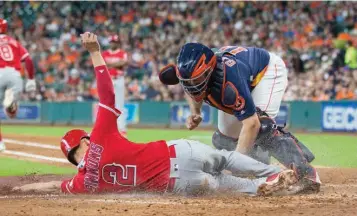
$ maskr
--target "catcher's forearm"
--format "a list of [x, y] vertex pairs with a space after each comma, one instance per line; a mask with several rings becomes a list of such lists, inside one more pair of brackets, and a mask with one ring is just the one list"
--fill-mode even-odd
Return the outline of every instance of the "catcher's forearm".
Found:
[[243, 125], [242, 129], [240, 133], [237, 147], [237, 151], [243, 154], [247, 154], [251, 151], [252, 147], [253, 147], [261, 126], [258, 118], [256, 114], [243, 121]]
[[198, 103], [195, 102], [190, 96], [185, 93], [185, 96], [190, 108], [191, 113], [194, 114], [201, 114], [201, 108], [203, 103], [202, 101]]

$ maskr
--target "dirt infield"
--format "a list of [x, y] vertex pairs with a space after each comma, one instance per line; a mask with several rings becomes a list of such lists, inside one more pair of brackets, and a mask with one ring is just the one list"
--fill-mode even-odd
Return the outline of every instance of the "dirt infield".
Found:
[[[0, 177], [0, 216], [11, 215], [112, 215], [212, 215], [218, 216], [233, 215], [249, 216], [254, 215], [264, 216], [299, 215], [323, 215], [338, 216], [357, 215], [357, 169], [319, 168], [321, 179], [324, 183], [319, 194], [315, 194], [286, 197], [255, 197], [224, 195], [225, 194], [195, 198], [186, 198], [182, 197], [134, 194], [128, 195], [98, 195], [76, 196], [66, 196], [59, 193], [43, 195], [31, 193], [23, 194], [11, 191], [12, 187], [34, 182], [66, 179], [71, 176], [63, 176], [47, 175], [43, 176], [31, 175], [23, 177]], [[61, 150], [54, 148], [34, 147], [34, 143], [58, 146], [58, 137], [38, 137], [11, 135], [6, 135], [7, 139], [18, 143], [6, 143], [9, 151], [23, 152], [55, 158], [62, 158]], [[72, 166], [68, 164], [31, 158], [33, 160], [65, 166]], [[17, 157], [10, 154], [3, 154], [9, 157]]]

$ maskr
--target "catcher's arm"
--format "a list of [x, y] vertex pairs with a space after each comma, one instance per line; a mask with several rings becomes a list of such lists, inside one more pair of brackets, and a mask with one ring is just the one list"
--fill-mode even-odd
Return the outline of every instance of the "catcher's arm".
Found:
[[190, 108], [191, 114], [187, 119], [186, 122], [186, 126], [189, 130], [193, 130], [194, 129], [199, 125], [202, 120], [201, 110], [203, 102], [202, 101], [197, 103], [191, 97], [185, 93], [185, 96]]
[[50, 182], [40, 182], [36, 183], [28, 184], [22, 186], [16, 187], [13, 188], [13, 191], [27, 192], [31, 191], [44, 192], [60, 192], [61, 184], [63, 182], [59, 181], [52, 181]]

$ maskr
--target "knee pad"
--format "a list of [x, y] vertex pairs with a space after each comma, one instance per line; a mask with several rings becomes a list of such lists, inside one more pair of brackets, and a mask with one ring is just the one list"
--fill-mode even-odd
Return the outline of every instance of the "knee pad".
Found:
[[218, 131], [215, 131], [212, 137], [212, 143], [215, 147], [216, 149], [221, 150], [223, 149], [229, 151], [233, 151], [236, 149], [238, 141], [239, 140], [231, 137], [229, 137], [224, 135], [217, 130]]

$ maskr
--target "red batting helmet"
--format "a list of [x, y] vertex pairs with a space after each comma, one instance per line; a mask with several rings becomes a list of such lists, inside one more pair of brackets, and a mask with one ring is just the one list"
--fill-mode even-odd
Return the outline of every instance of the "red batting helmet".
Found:
[[8, 25], [6, 20], [5, 19], [1, 19], [0, 17], [0, 34], [3, 34], [7, 32], [7, 27]]
[[89, 134], [85, 131], [80, 129], [74, 129], [69, 131], [62, 137], [62, 139], [60, 144], [62, 152], [65, 156], [72, 164], [77, 165], [77, 164], [71, 156], [71, 153], [73, 153], [73, 150], [77, 148], [80, 144], [81, 139], [85, 138], [89, 138]]

